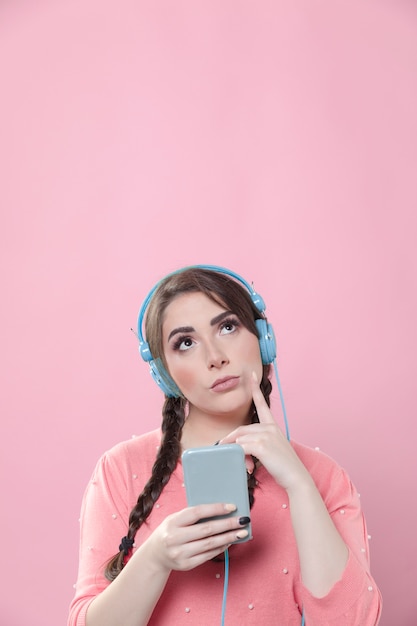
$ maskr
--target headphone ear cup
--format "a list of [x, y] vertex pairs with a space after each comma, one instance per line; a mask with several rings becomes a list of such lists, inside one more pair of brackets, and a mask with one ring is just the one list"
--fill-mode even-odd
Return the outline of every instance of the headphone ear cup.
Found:
[[266, 307], [265, 303], [263, 299], [258, 293], [254, 292], [255, 293], [251, 293], [251, 298], [253, 303], [260, 313], [264, 313]]
[[142, 358], [145, 362], [149, 362], [153, 360], [153, 356], [152, 356], [148, 342], [144, 341], [139, 344], [139, 351]]
[[275, 360], [276, 356], [276, 344], [274, 332], [271, 324], [270, 324], [264, 319], [256, 319], [255, 322], [257, 327], [258, 333], [262, 364], [270, 364]]
[[150, 371], [151, 375], [153, 379], [167, 397], [179, 397], [182, 395], [179, 388], [171, 377], [168, 373], [163, 365], [162, 361], [158, 357], [158, 359], [149, 361]]
[[182, 395], [180, 390], [165, 368], [160, 358], [156, 359], [153, 358], [148, 342], [144, 341], [139, 344], [139, 351], [141, 356], [144, 361], [149, 363], [150, 371], [152, 377], [165, 395], [169, 397], [179, 397]]

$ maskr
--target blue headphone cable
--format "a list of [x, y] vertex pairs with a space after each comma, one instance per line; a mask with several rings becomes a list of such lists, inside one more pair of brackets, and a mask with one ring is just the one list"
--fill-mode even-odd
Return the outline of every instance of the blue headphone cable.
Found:
[[223, 554], [225, 558], [224, 563], [224, 586], [222, 606], [221, 621], [221, 626], [224, 626], [225, 622], [225, 617], [226, 605], [227, 595], [229, 576], [229, 555], [227, 547]]
[[[290, 440], [290, 435], [288, 422], [285, 405], [284, 398], [280, 381], [278, 371], [276, 359], [274, 359], [273, 363], [275, 375], [279, 392], [284, 422], [285, 424], [286, 437], [289, 442]], [[301, 624], [301, 626], [305, 626], [305, 615], [303, 609]]]
[[274, 370], [278, 388], [282, 410], [284, 421], [286, 433], [286, 437], [289, 442], [290, 440], [290, 435], [288, 422], [285, 405], [284, 398], [280, 381], [278, 371], [276, 359], [274, 359], [273, 362]]
[[[227, 547], [223, 554], [225, 558], [224, 563], [224, 585], [222, 605], [221, 620], [221, 626], [225, 626], [225, 620], [226, 606], [227, 596], [229, 577], [229, 553]], [[305, 626], [305, 616], [303, 610], [302, 617], [301, 626]]]
[[[224, 552], [225, 561], [224, 559], [224, 584], [222, 605], [221, 620], [221, 626], [224, 626], [225, 622], [225, 617], [227, 596], [229, 577], [229, 553], [227, 548]], [[285, 404], [281, 385], [278, 373], [276, 359], [274, 359], [273, 363], [275, 375], [279, 392], [283, 416], [285, 425], [286, 437], [289, 442], [290, 440], [290, 436]], [[303, 611], [302, 615], [301, 626], [305, 626], [305, 616]]]

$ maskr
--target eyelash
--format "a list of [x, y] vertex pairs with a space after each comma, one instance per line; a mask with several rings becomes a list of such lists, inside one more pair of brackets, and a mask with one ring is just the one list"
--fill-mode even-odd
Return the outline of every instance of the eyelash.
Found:
[[[220, 330], [222, 330], [228, 326], [233, 326], [234, 328], [231, 333], [236, 329], [240, 327], [241, 325], [240, 321], [234, 317], [229, 317], [224, 320], [220, 325]], [[180, 350], [180, 348], [184, 341], [189, 340], [193, 341], [192, 337], [188, 335], [182, 335], [177, 338], [172, 347], [174, 351]]]

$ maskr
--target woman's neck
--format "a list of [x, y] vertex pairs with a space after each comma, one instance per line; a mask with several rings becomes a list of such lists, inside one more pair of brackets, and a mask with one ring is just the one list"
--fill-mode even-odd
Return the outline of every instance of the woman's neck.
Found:
[[215, 416], [197, 413], [191, 409], [182, 429], [181, 445], [183, 450], [190, 448], [213, 445], [242, 424], [247, 423], [247, 417], [233, 415]]

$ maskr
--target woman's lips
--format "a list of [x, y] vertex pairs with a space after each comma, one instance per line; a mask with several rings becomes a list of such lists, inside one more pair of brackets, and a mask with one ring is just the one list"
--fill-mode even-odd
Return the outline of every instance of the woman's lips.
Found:
[[231, 376], [220, 379], [216, 380], [211, 387], [211, 390], [215, 392], [222, 392], [234, 389], [239, 383], [239, 376]]

